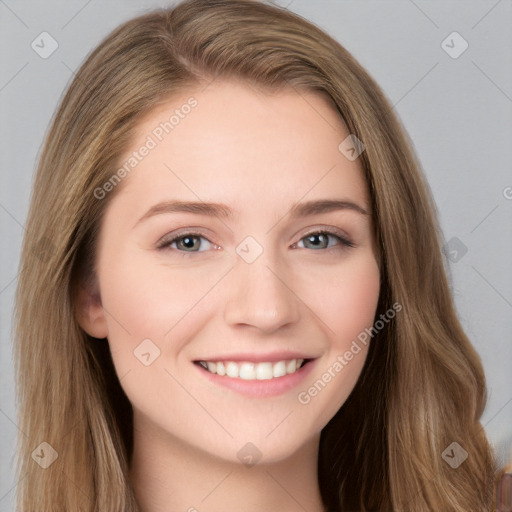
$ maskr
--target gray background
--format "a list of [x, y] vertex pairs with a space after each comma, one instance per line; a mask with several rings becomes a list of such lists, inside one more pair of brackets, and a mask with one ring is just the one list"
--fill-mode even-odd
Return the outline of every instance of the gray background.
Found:
[[[503, 458], [512, 441], [512, 259], [512, 150], [512, 46], [511, 1], [437, 1], [343, 0], [329, 1], [283, 0], [278, 3], [307, 18], [331, 34], [355, 56], [383, 88], [410, 135], [434, 195], [450, 257], [452, 287], [461, 321], [483, 360], [489, 384], [489, 401], [482, 420], [490, 439]], [[170, 5], [163, 1], [104, 1], [48, 0], [44, 2], [0, 0], [0, 156], [1, 164], [0, 219], [2, 246], [0, 264], [0, 511], [14, 510], [15, 481], [13, 471], [15, 440], [17, 434], [11, 341], [11, 320], [19, 255], [32, 180], [42, 140], [58, 101], [85, 56], [119, 23], [154, 7]], [[59, 43], [56, 51], [44, 60], [32, 49], [31, 43], [45, 30]], [[451, 53], [459, 50], [462, 43], [452, 36], [442, 43], [455, 30], [470, 46], [456, 59], [442, 49], [452, 45]]]

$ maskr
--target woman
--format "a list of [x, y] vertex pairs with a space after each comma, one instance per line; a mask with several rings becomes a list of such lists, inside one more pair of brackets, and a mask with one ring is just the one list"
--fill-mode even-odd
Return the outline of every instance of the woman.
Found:
[[105, 39], [79, 70], [61, 104], [47, 138], [35, 182], [24, 245], [17, 300], [16, 354], [21, 428], [28, 436], [20, 439], [18, 502], [20, 510], [247, 510], [371, 510], [491, 510], [495, 463], [479, 420], [485, 404], [485, 382], [481, 363], [458, 322], [445, 276], [433, 203], [402, 129], [378, 86], [346, 50], [315, 26], [286, 11], [254, 1], [194, 0], [126, 22]]

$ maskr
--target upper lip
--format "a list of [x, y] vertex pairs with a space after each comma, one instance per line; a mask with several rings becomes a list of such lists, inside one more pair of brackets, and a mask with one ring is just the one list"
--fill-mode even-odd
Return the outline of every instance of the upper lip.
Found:
[[275, 362], [294, 359], [314, 359], [314, 357], [301, 352], [281, 351], [279, 352], [274, 352], [262, 354], [258, 354], [253, 352], [249, 353], [239, 353], [220, 355], [195, 359], [195, 361], [216, 362], [228, 361], [237, 362], [252, 362], [256, 363], [263, 362]]

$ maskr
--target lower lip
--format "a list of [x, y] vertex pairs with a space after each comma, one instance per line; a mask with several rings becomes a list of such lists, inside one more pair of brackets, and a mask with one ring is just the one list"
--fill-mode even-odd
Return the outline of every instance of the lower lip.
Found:
[[311, 372], [316, 360], [311, 360], [297, 371], [291, 374], [275, 378], [263, 380], [247, 380], [222, 376], [212, 373], [205, 369], [201, 365], [195, 364], [199, 372], [213, 383], [227, 388], [244, 395], [254, 397], [269, 397], [283, 394], [299, 385], [306, 377]]

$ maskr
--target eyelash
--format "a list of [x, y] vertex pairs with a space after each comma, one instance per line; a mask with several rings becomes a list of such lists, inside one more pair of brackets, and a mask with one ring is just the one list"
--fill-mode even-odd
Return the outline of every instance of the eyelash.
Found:
[[[357, 246], [345, 236], [338, 232], [327, 230], [316, 230], [305, 234], [297, 243], [296, 243], [291, 247], [296, 247], [298, 243], [313, 235], [324, 235], [337, 239], [339, 244], [321, 249], [308, 249], [312, 251], [328, 251], [352, 248]], [[188, 237], [199, 237], [205, 239], [211, 244], [216, 245], [207, 238], [203, 233], [192, 231], [186, 231], [168, 240], [165, 236], [157, 245], [157, 250], [171, 250], [180, 252], [184, 254], [191, 254], [201, 252], [205, 251], [183, 251], [178, 249], [170, 248], [172, 244]]]
[[[313, 235], [326, 235], [333, 238], [337, 239], [342, 249], [347, 248], [354, 248], [355, 244], [344, 235], [336, 231], [326, 230], [318, 230], [316, 231], [312, 231], [306, 234], [301, 238], [299, 242]], [[328, 247], [322, 250], [336, 250], [336, 248], [340, 248], [337, 245], [332, 247]], [[297, 243], [292, 245], [297, 246]], [[314, 248], [309, 250], [315, 250]]]

